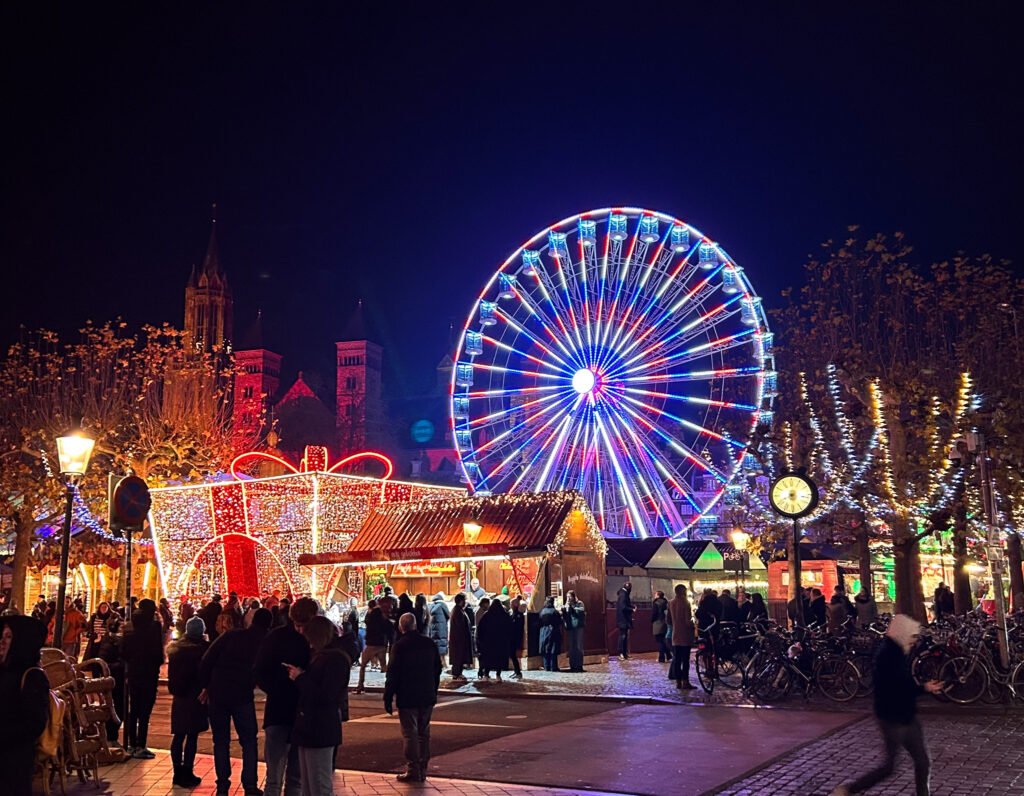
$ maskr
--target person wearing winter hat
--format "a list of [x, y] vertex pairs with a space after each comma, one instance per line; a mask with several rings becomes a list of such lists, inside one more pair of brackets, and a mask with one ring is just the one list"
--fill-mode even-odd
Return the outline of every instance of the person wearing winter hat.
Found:
[[851, 783], [840, 785], [832, 791], [832, 796], [847, 796], [865, 791], [893, 774], [896, 754], [901, 746], [906, 748], [914, 762], [917, 796], [929, 796], [930, 758], [916, 710], [917, 697], [924, 691], [934, 694], [941, 693], [942, 681], [929, 681], [921, 688], [911, 676], [909, 654], [921, 629], [921, 624], [910, 616], [898, 614], [892, 619], [875, 657], [873, 673], [874, 691], [874, 710], [884, 742], [885, 757], [881, 765]]
[[173, 785], [186, 788], [195, 788], [201, 784], [201, 778], [194, 775], [193, 771], [198, 735], [208, 729], [207, 708], [198, 700], [202, 688], [200, 681], [200, 662], [209, 645], [205, 636], [206, 630], [204, 621], [196, 615], [185, 624], [185, 637], [168, 645], [168, 691], [172, 695], [171, 720], [172, 739], [170, 749], [173, 768]]

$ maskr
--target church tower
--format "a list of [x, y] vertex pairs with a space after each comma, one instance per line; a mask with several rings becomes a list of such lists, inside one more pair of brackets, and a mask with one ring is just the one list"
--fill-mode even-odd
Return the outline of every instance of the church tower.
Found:
[[383, 442], [385, 415], [382, 393], [382, 347], [368, 339], [362, 319], [362, 306], [361, 301], [343, 336], [343, 340], [336, 343], [337, 363], [336, 421], [340, 448], [342, 455], [380, 446]]
[[264, 347], [262, 333], [262, 314], [258, 313], [256, 321], [239, 342], [239, 346], [235, 353], [235, 372], [233, 390], [233, 435], [236, 450], [242, 451], [252, 449], [263, 439], [265, 430], [269, 429], [272, 420], [271, 409], [280, 384], [281, 356]]
[[203, 352], [214, 350], [227, 352], [231, 351], [233, 299], [225, 274], [220, 270], [216, 233], [216, 207], [214, 203], [210, 238], [201, 270], [197, 273], [194, 267], [187, 283], [185, 294], [184, 332], [191, 345]]

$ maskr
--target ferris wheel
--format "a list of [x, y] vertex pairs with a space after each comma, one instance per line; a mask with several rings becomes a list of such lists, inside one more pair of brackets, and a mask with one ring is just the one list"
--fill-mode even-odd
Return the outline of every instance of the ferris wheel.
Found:
[[710, 513], [727, 488], [743, 477], [748, 441], [758, 422], [770, 422], [776, 382], [771, 336], [761, 302], [740, 266], [700, 231], [669, 215], [638, 208], [604, 208], [569, 217], [534, 235], [505, 261], [487, 283], [470, 312], [459, 341], [451, 382], [450, 411], [455, 445], [467, 483], [475, 494], [575, 489], [583, 493], [605, 533], [619, 535], [681, 537]]

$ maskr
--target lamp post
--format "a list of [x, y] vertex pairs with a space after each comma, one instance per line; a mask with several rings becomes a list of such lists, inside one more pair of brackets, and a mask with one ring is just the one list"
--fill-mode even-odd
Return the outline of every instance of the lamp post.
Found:
[[95, 442], [80, 431], [56, 439], [61, 476], [64, 480], [66, 505], [62, 541], [58, 590], [54, 622], [53, 645], [63, 650], [63, 625], [69, 563], [70, 534], [75, 491], [78, 481], [85, 475]]
[[734, 547], [739, 554], [740, 574], [740, 578], [745, 590], [745, 578], [746, 550], [750, 535], [738, 527], [733, 529], [730, 535]]

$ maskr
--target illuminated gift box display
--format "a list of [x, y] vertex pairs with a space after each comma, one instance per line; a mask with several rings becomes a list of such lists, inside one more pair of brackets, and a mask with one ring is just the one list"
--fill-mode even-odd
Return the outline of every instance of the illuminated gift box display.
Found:
[[[152, 531], [164, 593], [176, 600], [182, 595], [206, 595], [236, 591], [241, 596], [257, 596], [278, 589], [282, 594], [327, 596], [337, 570], [330, 566], [305, 567], [298, 564], [300, 553], [343, 552], [373, 508], [385, 505], [465, 496], [465, 489], [394, 481], [390, 480], [391, 463], [378, 453], [360, 453], [327, 467], [326, 449], [310, 447], [298, 469], [282, 459], [263, 453], [242, 454], [232, 465], [230, 480], [152, 489]], [[387, 467], [383, 477], [358, 476], [336, 471], [358, 459], [377, 459]], [[252, 478], [237, 471], [246, 460], [270, 460], [286, 474]]]

